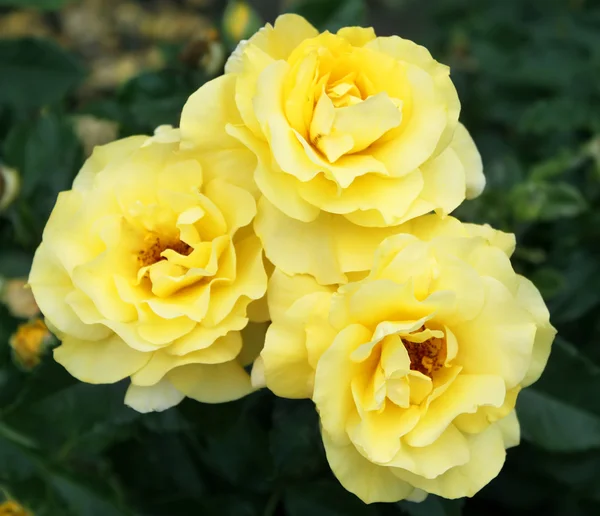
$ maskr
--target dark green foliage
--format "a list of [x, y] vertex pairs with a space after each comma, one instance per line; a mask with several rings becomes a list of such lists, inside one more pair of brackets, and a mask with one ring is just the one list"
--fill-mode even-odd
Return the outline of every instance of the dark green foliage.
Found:
[[[30, 373], [15, 365], [7, 341], [19, 323], [0, 305], [0, 493], [19, 499], [39, 516], [185, 515], [264, 516], [430, 516], [519, 515], [572, 516], [600, 514], [600, 4], [592, 0], [379, 0], [293, 0], [288, 9], [305, 15], [322, 30], [370, 22], [383, 34], [397, 33], [427, 45], [438, 60], [449, 64], [462, 101], [462, 118], [482, 152], [488, 184], [484, 195], [457, 210], [460, 217], [516, 233], [519, 246], [512, 262], [517, 270], [532, 279], [546, 299], [559, 334], [547, 368], [540, 381], [520, 395], [518, 403], [523, 443], [509, 452], [501, 475], [471, 500], [446, 501], [432, 496], [419, 505], [406, 502], [366, 506], [338, 484], [329, 470], [320, 438], [317, 415], [310, 401], [282, 400], [262, 391], [240, 401], [212, 407], [187, 400], [165, 413], [140, 415], [122, 405], [125, 385], [95, 386], [78, 383], [48, 357]], [[185, 99], [205, 80], [202, 73], [173, 60], [166, 69], [142, 74], [106, 96], [83, 102], [72, 97], [86, 74], [78, 59], [48, 40], [0, 40], [0, 160], [21, 171], [22, 187], [18, 199], [0, 217], [0, 277], [26, 276], [45, 223], [59, 191], [68, 189], [83, 160], [82, 146], [73, 130], [72, 115], [86, 113], [118, 123], [120, 135], [151, 132], [158, 124], [176, 124]], [[27, 6], [52, 10], [67, 4], [66, 0], [0, 0], [0, 8]], [[272, 22], [275, 13], [264, 12], [261, 2], [253, 3]]]

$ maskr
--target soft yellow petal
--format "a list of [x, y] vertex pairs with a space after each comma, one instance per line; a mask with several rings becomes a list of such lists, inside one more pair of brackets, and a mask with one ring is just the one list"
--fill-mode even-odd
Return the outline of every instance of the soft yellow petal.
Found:
[[342, 37], [348, 41], [354, 46], [361, 47], [368, 43], [376, 38], [375, 32], [373, 28], [353, 27], [345, 27], [337, 31], [338, 36]]
[[216, 286], [212, 292], [208, 310], [203, 321], [204, 326], [216, 326], [231, 313], [233, 308], [242, 297], [251, 300], [260, 299], [265, 294], [267, 286], [267, 277], [264, 266], [262, 248], [259, 240], [256, 236], [252, 235], [236, 244], [236, 258], [237, 268], [235, 281], [229, 284]]
[[338, 334], [332, 344], [323, 354], [317, 366], [313, 399], [321, 417], [321, 421], [324, 431], [331, 436], [334, 440], [343, 442], [347, 441], [346, 430], [346, 423], [350, 414], [356, 410], [350, 383], [359, 374], [364, 365], [351, 362], [350, 356], [354, 350], [371, 339], [371, 332], [362, 325], [355, 324], [347, 327]]
[[180, 403], [186, 396], [180, 392], [167, 379], [163, 379], [152, 386], [147, 386], [143, 387], [132, 384], [128, 387], [125, 398], [125, 404], [140, 413], [159, 412], [166, 410]]
[[257, 323], [253, 322], [249, 322], [247, 326], [241, 331], [243, 346], [237, 358], [238, 362], [245, 367], [253, 363], [261, 353], [265, 343], [266, 332], [271, 322], [263, 322]]
[[434, 479], [428, 479], [401, 469], [392, 469], [395, 475], [417, 488], [442, 497], [452, 499], [464, 497], [472, 497], [493, 479], [497, 476], [503, 466], [506, 455], [502, 433], [497, 426], [493, 425], [482, 433], [466, 436], [469, 446], [471, 459], [464, 465], [455, 467]]
[[221, 403], [236, 400], [249, 394], [254, 390], [250, 382], [250, 376], [236, 360], [220, 364], [191, 364], [176, 368], [169, 372], [167, 377], [176, 388], [187, 396], [203, 403]]
[[148, 386], [153, 385], [160, 381], [168, 372], [176, 368], [189, 364], [221, 364], [235, 359], [239, 354], [242, 348], [242, 340], [240, 332], [233, 331], [216, 340], [211, 346], [183, 355], [174, 355], [169, 353], [169, 349], [155, 351], [146, 365], [133, 374], [131, 378], [133, 383], [140, 386]]
[[399, 468], [429, 479], [438, 477], [452, 468], [466, 464], [471, 458], [467, 438], [453, 425], [449, 425], [439, 437], [429, 445], [421, 447], [413, 447], [405, 443], [405, 437], [398, 452], [388, 463], [389, 467]]
[[241, 119], [235, 103], [235, 92], [236, 76], [227, 74], [206, 83], [190, 96], [183, 109], [180, 123], [182, 139], [184, 143], [198, 148], [210, 150], [235, 147], [240, 145], [235, 139], [228, 135], [225, 129], [227, 124], [241, 124]]
[[131, 348], [119, 337], [114, 334], [102, 340], [94, 341], [81, 340], [65, 334], [61, 345], [54, 350], [54, 359], [68, 370], [71, 375], [86, 383], [99, 384], [115, 383], [135, 373], [144, 366], [151, 359], [151, 354], [137, 351]]
[[295, 14], [284, 14], [277, 18], [274, 25], [268, 24], [260, 30], [247, 41], [240, 42], [237, 47], [228, 60], [225, 66], [226, 73], [236, 73], [241, 71], [241, 65], [240, 58], [244, 53], [247, 46], [251, 44], [256, 46], [271, 56], [275, 59], [286, 59], [295, 48], [299, 44], [306, 39], [312, 38], [318, 36], [318, 31], [304, 18]]
[[323, 432], [323, 440], [329, 464], [333, 472], [343, 486], [349, 491], [353, 493], [366, 503], [385, 502], [394, 502], [407, 498], [413, 491], [413, 487], [408, 483], [401, 480], [391, 472], [390, 468], [376, 465], [362, 456], [352, 444], [339, 446], [327, 433]]
[[421, 69], [413, 65], [406, 65], [407, 75], [413, 96], [413, 102], [412, 111], [406, 123], [402, 123], [403, 131], [399, 136], [388, 141], [374, 149], [372, 153], [375, 158], [385, 163], [391, 175], [397, 177], [401, 176], [418, 168], [433, 155], [447, 124], [447, 114], [446, 107], [442, 100], [437, 98], [437, 92], [431, 76]]
[[312, 395], [315, 371], [308, 361], [308, 352], [302, 327], [292, 324], [280, 323], [272, 323], [267, 332], [265, 340], [265, 346], [261, 353], [265, 381], [268, 388], [280, 397], [293, 398], [310, 398]]
[[278, 322], [282, 319], [289, 308], [297, 301], [306, 295], [318, 292], [329, 293], [333, 293], [334, 287], [320, 285], [312, 276], [299, 274], [291, 276], [286, 274], [279, 269], [275, 269], [270, 279], [267, 294], [270, 314], [274, 322]]
[[466, 189], [466, 199], [472, 199], [478, 197], [482, 192], [486, 184], [486, 180], [483, 171], [483, 165], [481, 157], [473, 140], [464, 125], [459, 123], [457, 127], [450, 145], [462, 163], [465, 171]]
[[538, 380], [545, 367], [549, 357], [553, 340], [557, 332], [554, 327], [550, 324], [549, 317], [549, 312], [539, 292], [532, 282], [522, 276], [517, 276], [518, 285], [516, 296], [517, 302], [531, 314], [536, 324], [536, 330], [532, 353], [531, 363], [525, 377], [521, 383], [524, 388]]
[[504, 444], [507, 449], [519, 445], [521, 435], [520, 430], [520, 426], [518, 421], [516, 412], [513, 409], [507, 416], [495, 423], [501, 431], [504, 439]]
[[68, 275], [49, 251], [43, 242], [38, 248], [35, 254], [29, 281], [35, 299], [41, 311], [52, 324], [60, 331], [78, 338], [91, 341], [107, 338], [111, 334], [111, 330], [99, 324], [85, 324], [66, 302], [67, 297], [75, 290]]
[[503, 284], [489, 277], [482, 279], [485, 289], [485, 303], [478, 317], [452, 328], [459, 344], [459, 348], [455, 363], [463, 366], [464, 374], [489, 374], [501, 376], [505, 381], [508, 390], [522, 382], [529, 368], [536, 330], [532, 316], [516, 304], [513, 297]]
[[514, 234], [496, 230], [487, 224], [482, 225], [465, 223], [461, 224], [470, 236], [480, 236], [487, 240], [489, 244], [500, 249], [509, 257], [513, 254], [516, 244], [516, 239]]
[[465, 197], [465, 168], [452, 148], [448, 148], [438, 156], [424, 164], [421, 169], [424, 185], [419, 197], [420, 200], [429, 203], [431, 207], [442, 215], [446, 215], [450, 213], [462, 203]]
[[497, 376], [485, 375], [463, 375], [458, 376], [442, 396], [432, 402], [418, 424], [405, 438], [408, 445], [421, 447], [431, 445], [443, 434], [457, 416], [466, 413], [474, 413], [482, 406], [490, 406], [499, 407], [503, 404], [506, 392], [503, 379]]
[[259, 208], [255, 224], [255, 229], [263, 244], [267, 258], [288, 275], [301, 274], [312, 274], [320, 284], [334, 284], [347, 282], [346, 273], [366, 270], [370, 268], [375, 250], [378, 244], [395, 230], [388, 228], [362, 228], [351, 223], [343, 217], [322, 212], [314, 222], [306, 223], [288, 217], [263, 198], [259, 203]]

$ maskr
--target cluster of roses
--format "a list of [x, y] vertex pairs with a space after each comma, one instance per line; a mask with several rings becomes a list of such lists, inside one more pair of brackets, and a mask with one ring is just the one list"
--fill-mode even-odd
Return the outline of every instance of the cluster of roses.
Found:
[[427, 493], [453, 498], [473, 495], [500, 472], [507, 448], [519, 442], [519, 427], [514, 408], [519, 390], [537, 380], [545, 366], [555, 332], [541, 296], [531, 282], [514, 272], [509, 258], [515, 246], [514, 236], [480, 225], [466, 224], [448, 215], [467, 198], [478, 196], [485, 184], [480, 156], [466, 129], [458, 121], [460, 104], [447, 67], [435, 61], [426, 49], [400, 37], [376, 37], [374, 30], [354, 27], [321, 34], [301, 17], [287, 14], [240, 44], [227, 62], [225, 74], [201, 87], [184, 106], [179, 129], [163, 126], [152, 137], [134, 136], [97, 148], [75, 179], [72, 190], [60, 194], [36, 255], [29, 280], [37, 302], [62, 344], [54, 350], [55, 359], [82, 382], [109, 383], [130, 379], [125, 403], [142, 412], [168, 409], [187, 397], [207, 403], [227, 402], [265, 386], [281, 397], [313, 399], [319, 413], [326, 456], [339, 482], [366, 502], [424, 499]]

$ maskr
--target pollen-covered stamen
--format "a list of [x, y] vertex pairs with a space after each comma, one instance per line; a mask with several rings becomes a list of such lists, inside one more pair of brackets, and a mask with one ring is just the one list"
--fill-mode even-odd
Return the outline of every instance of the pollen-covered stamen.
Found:
[[180, 240], [174, 240], [162, 239], [157, 236], [152, 236], [149, 240], [147, 247], [139, 251], [137, 257], [139, 266], [144, 267], [152, 265], [157, 262], [166, 259], [161, 255], [165, 250], [170, 249], [181, 255], [187, 256], [191, 253], [192, 247]]
[[[433, 373], [437, 371], [443, 367], [446, 359], [446, 345], [445, 338], [433, 337], [421, 342], [415, 342], [407, 338], [403, 338], [403, 343], [409, 355], [411, 363], [410, 369], [421, 373], [432, 378]], [[423, 327], [418, 331], [424, 331]]]

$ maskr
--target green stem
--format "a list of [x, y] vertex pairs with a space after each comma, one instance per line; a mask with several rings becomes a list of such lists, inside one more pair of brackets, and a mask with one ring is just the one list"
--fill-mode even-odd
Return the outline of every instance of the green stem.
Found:
[[264, 511], [263, 516], [274, 516], [279, 502], [280, 497], [278, 491], [275, 491], [270, 497], [265, 507]]

